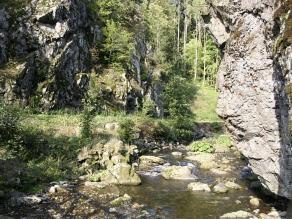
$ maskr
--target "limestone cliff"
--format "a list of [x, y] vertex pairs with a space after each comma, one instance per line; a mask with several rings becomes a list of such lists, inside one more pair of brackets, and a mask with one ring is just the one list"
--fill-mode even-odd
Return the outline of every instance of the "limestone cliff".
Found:
[[240, 1], [234, 0], [209, 1], [210, 9], [210, 15], [205, 17], [206, 26], [216, 42], [222, 49], [223, 58], [218, 72], [218, 84], [220, 92], [217, 111], [220, 116], [225, 120], [227, 128], [233, 135], [239, 149], [248, 160], [252, 169], [266, 188], [276, 194], [292, 199], [292, 167], [291, 134], [288, 129], [289, 119], [289, 104], [288, 97], [285, 91], [291, 77], [291, 33], [287, 32], [291, 27], [291, 1], [255, 0], [244, 0]]
[[[159, 100], [154, 98], [157, 93], [156, 83], [152, 84], [154, 69], [150, 64], [146, 64], [149, 50], [143, 36], [135, 36], [135, 47], [129, 69], [125, 69], [121, 75], [111, 69], [101, 72], [96, 72], [93, 65], [101, 65], [98, 61], [100, 57], [94, 46], [102, 40], [102, 28], [94, 22], [90, 13], [88, 0], [16, 0], [0, 2], [0, 98], [9, 101], [20, 100], [23, 106], [28, 105], [45, 109], [56, 109], [68, 107], [78, 108], [82, 106], [82, 102], [87, 91], [91, 72], [99, 76], [98, 84], [102, 89], [102, 95], [107, 101], [111, 107], [133, 111], [142, 105], [144, 99], [150, 99], [159, 105]], [[144, 80], [141, 79], [143, 73]]]

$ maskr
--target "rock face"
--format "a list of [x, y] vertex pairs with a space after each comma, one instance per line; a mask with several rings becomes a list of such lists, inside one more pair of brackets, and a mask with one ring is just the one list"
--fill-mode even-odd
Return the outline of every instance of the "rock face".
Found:
[[[98, 70], [98, 75], [96, 72], [102, 63], [98, 63], [101, 58], [96, 45], [102, 43], [103, 36], [102, 31], [103, 26], [97, 26], [93, 19], [88, 8], [89, 0], [14, 0], [16, 1], [0, 2], [0, 98], [8, 102], [19, 100], [25, 106], [39, 107], [43, 109], [55, 109], [69, 107], [78, 108], [82, 106], [82, 101], [89, 87], [89, 82], [92, 78], [91, 71], [95, 75], [94, 79], [100, 89], [100, 95], [105, 101], [103, 108], [119, 110], [134, 111], [142, 107], [145, 100], [154, 103], [153, 113], [159, 116], [164, 115], [160, 95], [162, 89], [159, 79], [159, 72], [154, 72], [155, 68], [146, 60], [151, 53], [144, 36], [135, 33], [134, 46], [128, 69], [123, 69], [119, 72], [113, 69]], [[154, 82], [154, 76], [158, 79]]]
[[[80, 105], [82, 96], [87, 80], [81, 73], [88, 72], [89, 48], [89, 44], [86, 34], [89, 29], [89, 20], [85, 2], [79, 0], [47, 1], [35, 0], [25, 5], [22, 10], [16, 6], [8, 6], [1, 10], [0, 15], [1, 25], [0, 30], [1, 34], [0, 43], [0, 65], [6, 64], [1, 68], [6, 80], [10, 76], [16, 80], [11, 86], [13, 90], [13, 95], [21, 100], [25, 106], [28, 102], [39, 103], [47, 108], [58, 108], [68, 106], [76, 107]], [[15, 69], [15, 74], [11, 75], [12, 69]], [[15, 68], [11, 68], [14, 64]]]
[[216, 1], [209, 1], [210, 7], [210, 14], [204, 18], [207, 27], [217, 43], [222, 49], [223, 58], [218, 72], [218, 86], [220, 91], [217, 112], [226, 122], [226, 126], [236, 142], [239, 149], [248, 160], [253, 172], [257, 175], [264, 186], [274, 193], [292, 199], [292, 169], [291, 135], [288, 130], [289, 114], [289, 103], [285, 87], [290, 83], [291, 73], [291, 31], [291, 19], [291, 11], [287, 12], [291, 6], [291, 1], [283, 1], [263, 0], [251, 1], [220, 0]]

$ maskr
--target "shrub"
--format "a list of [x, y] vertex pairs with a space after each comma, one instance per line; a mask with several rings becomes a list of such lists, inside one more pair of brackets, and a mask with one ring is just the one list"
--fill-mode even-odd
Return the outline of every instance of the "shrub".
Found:
[[143, 115], [153, 117], [157, 116], [154, 114], [156, 114], [155, 109], [155, 103], [154, 105], [153, 101], [147, 100], [145, 102], [144, 100], [142, 111]]
[[232, 141], [228, 135], [215, 135], [215, 136], [211, 138], [205, 139], [198, 141], [196, 141], [189, 145], [189, 149], [196, 152], [205, 152], [210, 153], [214, 152], [214, 146], [225, 148], [232, 146]]
[[20, 123], [20, 111], [15, 108], [16, 107], [10, 106], [6, 106], [2, 104], [0, 104], [0, 146], [9, 152], [9, 156], [11, 155], [13, 156], [18, 154], [22, 152], [23, 151], [22, 144], [22, 140], [21, 131], [19, 127]]
[[120, 122], [120, 126], [118, 130], [118, 134], [120, 138], [124, 143], [131, 144], [132, 142], [135, 138], [135, 124], [132, 120], [128, 119], [124, 120], [125, 121]]
[[19, 130], [18, 125], [19, 127], [20, 115], [19, 111], [15, 108], [11, 106], [4, 106], [2, 103], [0, 106], [0, 136], [1, 142], [4, 142], [12, 139], [18, 134]]
[[81, 133], [82, 138], [89, 138], [92, 134], [92, 118], [93, 118], [92, 114], [88, 109], [87, 107], [86, 107], [83, 112], [82, 116]]
[[212, 139], [206, 139], [202, 140], [193, 142], [191, 145], [189, 145], [190, 150], [197, 152], [202, 152], [213, 153], [214, 151], [213, 143]]
[[194, 137], [194, 127], [193, 129], [194, 124], [192, 120], [185, 119], [181, 118], [180, 120], [161, 121], [156, 124], [155, 127], [153, 134], [155, 139], [161, 141], [166, 141], [181, 142], [188, 143], [192, 141]]

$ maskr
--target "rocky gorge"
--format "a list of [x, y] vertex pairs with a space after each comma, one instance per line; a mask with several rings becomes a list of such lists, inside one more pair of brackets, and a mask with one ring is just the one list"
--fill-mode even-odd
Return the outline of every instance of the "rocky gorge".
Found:
[[[6, 202], [0, 205], [0, 218], [45, 218], [268, 218], [287, 218], [287, 202], [292, 199], [291, 95], [292, 47], [291, 16], [292, 2], [288, 0], [215, 0], [206, 1], [209, 10], [202, 18], [209, 34], [220, 50], [222, 58], [218, 72], [217, 84], [219, 92], [217, 110], [235, 144], [219, 147], [216, 142], [211, 142], [212, 151], [192, 151], [188, 141], [167, 139], [178, 133], [182, 135], [191, 135], [192, 141], [203, 140], [225, 132], [220, 122], [205, 121], [191, 126], [191, 130], [172, 128], [170, 123], [162, 124], [163, 120], [143, 122], [134, 133], [120, 133], [121, 125], [117, 122], [107, 122], [101, 124], [89, 116], [85, 122], [99, 124], [92, 127], [93, 140], [89, 143], [83, 143], [73, 161], [82, 175], [73, 175], [64, 180], [45, 183], [43, 193], [26, 194], [15, 191], [11, 192]], [[133, 32], [130, 59], [126, 66], [118, 67], [103, 64], [103, 50], [99, 47], [106, 32], [99, 16], [92, 13], [89, 0], [51, 0], [13, 1], [4, 3], [0, 1], [0, 99], [6, 104], [19, 103], [22, 107], [48, 113], [64, 109], [83, 110], [87, 104], [86, 100], [90, 94], [105, 112], [125, 113], [123, 117], [141, 111], [149, 105], [153, 116], [159, 119], [170, 113], [165, 110], [162, 95], [166, 74], [161, 70], [148, 36], [142, 27], [140, 32]], [[15, 167], [11, 177], [7, 170], [18, 162], [13, 161], [8, 165], [0, 161], [0, 170], [4, 173], [0, 180], [20, 188], [23, 180], [13, 175], [21, 175], [24, 169]], [[78, 143], [82, 130], [75, 123], [73, 135], [64, 121], [66, 137]], [[176, 126], [184, 126], [185, 118], [178, 117]], [[8, 196], [0, 189], [0, 201]], [[41, 141], [36, 143], [47, 146], [47, 142]], [[138, 126], [126, 121], [127, 126]], [[99, 91], [92, 94], [92, 87]], [[58, 131], [54, 130], [54, 138]], [[129, 139], [124, 140], [121, 135]]]

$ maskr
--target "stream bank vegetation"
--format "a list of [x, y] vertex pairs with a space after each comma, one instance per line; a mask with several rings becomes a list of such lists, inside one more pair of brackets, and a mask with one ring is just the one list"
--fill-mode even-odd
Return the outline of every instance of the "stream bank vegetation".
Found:
[[[214, 144], [229, 146], [229, 139], [223, 132], [222, 124], [215, 112], [215, 108], [217, 95], [215, 90], [216, 78], [216, 73], [220, 60], [220, 55], [219, 51], [204, 28], [201, 16], [205, 9], [203, 0], [194, 6], [194, 1], [177, 1], [171, 2], [167, 0], [146, 1], [92, 0], [90, 6], [93, 19], [101, 28], [102, 41], [93, 42], [93, 49], [99, 53], [98, 64], [93, 55], [91, 62], [93, 72], [90, 77], [89, 87], [83, 103], [83, 109], [65, 109], [57, 111], [42, 112], [41, 109], [30, 108], [22, 109], [18, 106], [12, 106], [1, 103], [0, 108], [0, 128], [1, 166], [6, 170], [13, 165], [13, 174], [1, 170], [0, 185], [0, 190], [19, 189], [25, 191], [35, 191], [40, 189], [49, 182], [64, 179], [73, 179], [82, 174], [77, 161], [78, 154], [82, 147], [107, 140], [110, 136], [104, 129], [106, 124], [117, 123], [119, 128], [116, 133], [110, 133], [118, 136], [124, 143], [131, 144], [137, 138], [137, 134], [142, 138], [157, 142], [180, 143], [188, 145], [192, 150], [212, 153]], [[160, 97], [164, 114], [160, 117], [151, 112], [156, 106], [150, 101], [144, 101], [143, 106], [131, 113], [113, 107], [102, 88], [102, 83], [97, 83], [100, 75], [104, 74], [103, 70], [112, 71], [116, 74], [127, 71], [128, 77], [133, 77], [133, 72], [128, 71], [133, 54], [135, 41], [141, 36], [151, 49], [150, 54], [141, 69], [146, 71], [148, 65], [153, 65], [159, 74], [153, 75], [154, 79], [162, 83], [162, 91]], [[194, 141], [198, 138], [197, 133], [202, 127], [217, 133], [200, 141]], [[137, 81], [141, 84], [148, 80], [146, 73], [142, 71]]]

